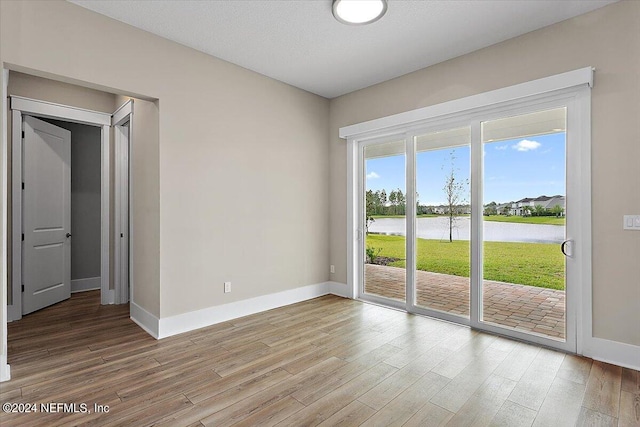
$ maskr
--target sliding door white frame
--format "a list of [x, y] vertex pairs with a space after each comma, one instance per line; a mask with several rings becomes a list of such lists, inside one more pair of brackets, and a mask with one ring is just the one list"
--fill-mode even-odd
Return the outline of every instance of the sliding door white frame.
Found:
[[[430, 315], [468, 325], [477, 328], [581, 354], [585, 336], [591, 338], [591, 225], [590, 158], [590, 91], [594, 71], [590, 67], [474, 96], [342, 128], [339, 136], [347, 138], [348, 168], [348, 232], [353, 238], [348, 239], [348, 285], [356, 298], [362, 297], [364, 255], [363, 244], [364, 157], [363, 150], [365, 145], [396, 140], [400, 134], [406, 143], [407, 235], [407, 261], [406, 302], [394, 301], [391, 306], [422, 314]], [[481, 122], [559, 106], [567, 106], [567, 158], [572, 159], [567, 178], [567, 212], [579, 213], [579, 221], [569, 221], [567, 227], [567, 239], [574, 240], [572, 257], [567, 257], [567, 290], [566, 315], [567, 321], [566, 342], [508, 329], [481, 321], [482, 281], [482, 158]], [[415, 306], [413, 285], [415, 272], [415, 135], [449, 127], [454, 122], [462, 122], [472, 127], [471, 151], [472, 228], [471, 245], [472, 273], [470, 319]], [[389, 304], [387, 299], [368, 296], [367, 300], [378, 303]]]

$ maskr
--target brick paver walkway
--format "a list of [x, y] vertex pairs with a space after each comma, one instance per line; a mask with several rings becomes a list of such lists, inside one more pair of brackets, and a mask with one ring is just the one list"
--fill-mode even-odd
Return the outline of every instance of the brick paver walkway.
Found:
[[[484, 301], [484, 321], [558, 338], [565, 339], [565, 292], [557, 290], [485, 280], [483, 285]], [[417, 289], [417, 305], [452, 313], [469, 316], [469, 278], [422, 271], [416, 271]], [[390, 298], [405, 300], [405, 269], [379, 265], [367, 264], [365, 272], [365, 292]]]

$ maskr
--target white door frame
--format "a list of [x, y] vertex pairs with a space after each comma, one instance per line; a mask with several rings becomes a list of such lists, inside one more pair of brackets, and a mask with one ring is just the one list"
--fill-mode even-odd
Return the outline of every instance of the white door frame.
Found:
[[22, 316], [22, 262], [21, 257], [22, 243], [20, 238], [22, 231], [22, 126], [23, 114], [41, 118], [49, 118], [100, 127], [101, 131], [101, 304], [114, 304], [114, 291], [109, 289], [109, 275], [110, 271], [109, 254], [109, 235], [110, 167], [109, 148], [111, 121], [112, 114], [99, 112], [32, 99], [16, 96], [10, 96], [10, 108], [12, 112], [12, 250], [12, 304], [7, 304], [7, 321], [19, 320]]
[[[115, 230], [114, 237], [114, 276], [115, 304], [122, 304], [130, 302], [132, 293], [132, 266], [129, 261], [125, 268], [124, 261], [129, 259], [129, 255], [132, 251], [130, 235], [131, 220], [129, 221], [131, 208], [130, 161], [132, 126], [133, 100], [129, 100], [116, 110], [113, 114], [111, 122], [114, 128], [115, 160], [115, 178], [114, 199], [115, 203], [114, 214], [114, 226]], [[126, 238], [127, 245], [123, 248], [121, 244], [121, 238]]]
[[[579, 140], [579, 151], [571, 157], [578, 166], [574, 181], [579, 187], [566, 188], [573, 193], [573, 212], [580, 212], [579, 228], [567, 231], [567, 239], [579, 238], [581, 242], [574, 247], [577, 262], [574, 266], [573, 302], [567, 301], [567, 322], [573, 321], [573, 325], [567, 324], [567, 345], [552, 345], [582, 355], [585, 342], [592, 338], [591, 239], [590, 143], [590, 90], [593, 85], [593, 69], [588, 67], [577, 70], [477, 95], [341, 128], [340, 137], [347, 138], [348, 192], [348, 253], [347, 278], [350, 291], [357, 299], [361, 294], [360, 284], [363, 278], [361, 249], [363, 237], [362, 213], [363, 165], [363, 145], [371, 141], [392, 140], [402, 133], [408, 148], [405, 153], [413, 158], [414, 150], [410, 147], [416, 132], [462, 117], [479, 133], [480, 119], [491, 118], [496, 111], [529, 105], [546, 103], [551, 95], [556, 94], [560, 97], [571, 98], [567, 119], [567, 125], [572, 135], [567, 137]], [[472, 222], [476, 224], [472, 244], [473, 260], [480, 261], [481, 239], [481, 199], [476, 197]], [[472, 191], [481, 196], [481, 154], [481, 144], [471, 142], [472, 150], [476, 151], [475, 162], [472, 152]], [[407, 161], [407, 196], [408, 215], [414, 211], [415, 192], [411, 184], [416, 168]], [[471, 306], [470, 320], [456, 322], [497, 333], [502, 331], [478, 320], [479, 307]], [[414, 227], [407, 218], [407, 292], [412, 278], [410, 272], [416, 264], [409, 259]], [[405, 306], [408, 312], [418, 311], [408, 291], [407, 302], [398, 304]], [[549, 345], [543, 338], [522, 334], [518, 338]], [[477, 283], [470, 288], [477, 304], [480, 300], [479, 287]], [[472, 275], [478, 282], [482, 266], [472, 265]], [[574, 338], [573, 345], [569, 343], [569, 333]], [[576, 147], [568, 142], [570, 150]]]

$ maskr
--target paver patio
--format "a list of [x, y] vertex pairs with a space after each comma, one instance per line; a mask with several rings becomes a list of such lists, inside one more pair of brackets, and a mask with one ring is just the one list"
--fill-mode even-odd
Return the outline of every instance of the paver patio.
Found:
[[[483, 280], [483, 303], [484, 321], [561, 339], [565, 337], [565, 291]], [[417, 305], [446, 312], [469, 316], [469, 278], [422, 271], [418, 270], [416, 274], [417, 288]], [[365, 275], [365, 292], [394, 299], [405, 300], [405, 269], [380, 265], [366, 264]]]

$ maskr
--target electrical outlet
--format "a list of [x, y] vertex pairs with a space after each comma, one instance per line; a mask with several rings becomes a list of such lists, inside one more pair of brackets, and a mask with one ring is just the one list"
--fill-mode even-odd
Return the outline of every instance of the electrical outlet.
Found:
[[335, 273], [335, 267], [334, 265], [330, 265], [330, 273]]
[[224, 293], [230, 293], [231, 291], [231, 282], [224, 282]]

